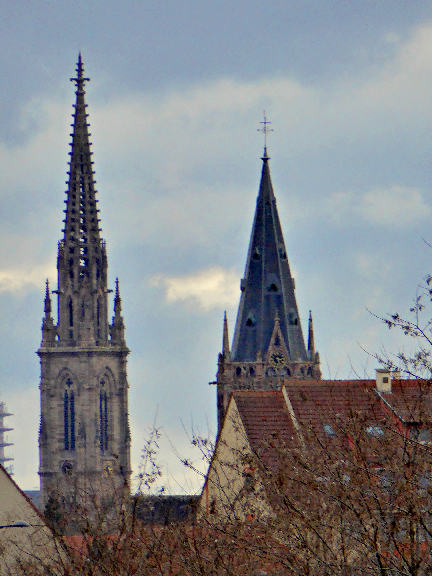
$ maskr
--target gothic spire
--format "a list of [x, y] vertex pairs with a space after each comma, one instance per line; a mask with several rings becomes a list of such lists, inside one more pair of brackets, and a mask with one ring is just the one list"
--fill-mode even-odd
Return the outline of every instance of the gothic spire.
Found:
[[76, 96], [73, 127], [69, 166], [70, 164], [65, 215], [64, 244], [69, 255], [75, 255], [68, 258], [69, 276], [76, 282], [80, 279], [96, 281], [101, 272], [98, 262], [101, 245], [96, 195], [93, 165], [91, 158], [89, 125], [87, 119], [84, 85], [90, 79], [84, 77], [84, 69], [80, 53], [75, 77], [70, 80], [76, 84]]
[[61, 342], [68, 340], [70, 345], [78, 345], [95, 346], [107, 341], [109, 336], [107, 299], [108, 287], [108, 267], [105, 242], [100, 238], [100, 233], [95, 185], [88, 120], [85, 99], [85, 83], [90, 80], [84, 77], [84, 70], [81, 54], [79, 54], [75, 77], [70, 79], [76, 85], [71, 147], [67, 186], [63, 241], [59, 242], [58, 263], [58, 276], [59, 338]]
[[[264, 357], [268, 349], [274, 326], [274, 318], [278, 316], [281, 330], [291, 361], [307, 361], [307, 355], [296, 302], [294, 281], [291, 274], [271, 180], [267, 144], [264, 149], [261, 179], [245, 271], [245, 275], [241, 282], [241, 297], [236, 324], [231, 357], [234, 362], [256, 361], [258, 355]], [[266, 117], [263, 130], [268, 130]]]

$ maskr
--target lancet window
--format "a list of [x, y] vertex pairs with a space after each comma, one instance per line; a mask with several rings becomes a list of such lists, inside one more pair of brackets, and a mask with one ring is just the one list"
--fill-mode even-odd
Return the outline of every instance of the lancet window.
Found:
[[108, 428], [109, 424], [108, 417], [108, 398], [107, 391], [105, 387], [106, 383], [105, 379], [100, 380], [100, 397], [99, 408], [100, 430], [100, 448], [102, 453], [108, 450]]
[[97, 334], [98, 340], [100, 337], [100, 333], [101, 315], [101, 307], [100, 300], [98, 297], [97, 302]]
[[73, 383], [69, 377], [66, 381], [67, 388], [64, 393], [64, 450], [75, 450], [75, 401], [73, 387], [72, 389]]
[[67, 306], [69, 317], [69, 336], [72, 340], [73, 336], [73, 303], [71, 298], [69, 297], [67, 304]]

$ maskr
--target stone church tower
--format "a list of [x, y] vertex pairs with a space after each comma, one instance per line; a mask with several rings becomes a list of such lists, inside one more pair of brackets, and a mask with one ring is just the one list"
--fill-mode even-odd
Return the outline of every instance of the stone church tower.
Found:
[[58, 300], [57, 325], [52, 316], [51, 297], [47, 280], [41, 345], [38, 351], [41, 364], [41, 414], [39, 440], [40, 457], [41, 505], [43, 510], [50, 498], [67, 510], [89, 498], [107, 501], [113, 495], [129, 489], [130, 469], [130, 432], [128, 418], [128, 387], [126, 367], [129, 352], [125, 340], [119, 285], [117, 279], [114, 302], [114, 316], [110, 325], [108, 315], [108, 294], [114, 291], [108, 289], [108, 267], [105, 241], [100, 236], [99, 223], [93, 166], [91, 156], [84, 87], [86, 80], [80, 54], [78, 62], [76, 78], [70, 79], [76, 83], [76, 98], [66, 197], [65, 204], [64, 235], [58, 246], [58, 287], [54, 292]]
[[[308, 345], [306, 349], [299, 317], [295, 294], [295, 282], [291, 274], [271, 180], [267, 150], [265, 145], [261, 180], [252, 230], [244, 277], [241, 281], [241, 295], [234, 335], [233, 344], [230, 351], [227, 319], [225, 314], [223, 333], [223, 348], [219, 357], [217, 377], [217, 398], [218, 426], [220, 430], [232, 390], [244, 389], [259, 390], [280, 389], [281, 379], [321, 379], [319, 354], [315, 350], [312, 317], [310, 312]], [[264, 119], [264, 131], [268, 122]]]

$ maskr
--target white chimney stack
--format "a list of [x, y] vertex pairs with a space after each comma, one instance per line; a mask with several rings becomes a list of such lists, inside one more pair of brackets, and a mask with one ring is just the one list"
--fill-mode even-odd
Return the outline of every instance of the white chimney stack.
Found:
[[391, 392], [392, 390], [391, 382], [392, 378], [392, 371], [388, 369], [376, 369], [376, 385], [377, 391], [385, 393]]

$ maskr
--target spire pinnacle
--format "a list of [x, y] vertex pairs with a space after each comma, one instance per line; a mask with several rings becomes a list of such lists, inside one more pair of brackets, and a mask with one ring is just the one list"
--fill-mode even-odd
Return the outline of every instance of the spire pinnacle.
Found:
[[117, 277], [115, 282], [116, 286], [115, 293], [114, 306], [114, 310], [115, 318], [119, 318], [121, 315], [121, 299], [120, 294], [119, 281]]
[[315, 352], [314, 331], [313, 324], [312, 313], [313, 312], [309, 311], [309, 324], [308, 329], [309, 327], [308, 334], [308, 351], [312, 356]]
[[230, 352], [229, 345], [229, 341], [228, 324], [226, 310], [224, 313], [224, 319], [223, 336], [222, 351], [225, 358], [227, 358]]
[[51, 318], [51, 312], [52, 310], [50, 293], [49, 288], [49, 281], [47, 278], [46, 283], [46, 291], [44, 303], [44, 308], [45, 318], [47, 319]]
[[264, 120], [259, 123], [263, 125], [262, 129], [261, 127], [256, 130], [264, 134], [264, 151], [262, 159], [263, 161], [267, 161], [269, 158], [267, 151], [267, 136], [269, 133], [274, 131], [273, 129], [268, 127], [268, 125], [272, 123], [271, 122], [267, 120], [265, 109], [263, 113]]
[[114, 299], [114, 316], [112, 320], [112, 325], [110, 326], [111, 334], [112, 341], [120, 345], [125, 345], [125, 338], [124, 334], [125, 330], [124, 321], [123, 317], [121, 315], [121, 300], [119, 282], [118, 278], [116, 278], [115, 298]]

